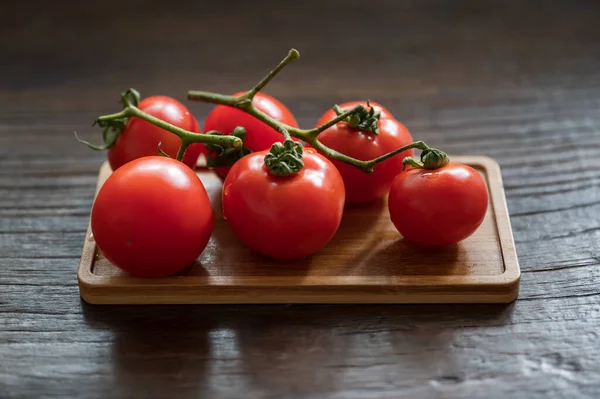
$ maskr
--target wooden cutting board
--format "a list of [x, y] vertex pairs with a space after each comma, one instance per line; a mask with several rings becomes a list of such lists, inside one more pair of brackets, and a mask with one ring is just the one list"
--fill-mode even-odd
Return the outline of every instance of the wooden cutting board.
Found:
[[[112, 265], [96, 246], [89, 226], [78, 271], [80, 294], [85, 301], [94, 304], [197, 304], [316, 303], [505, 303], [513, 301], [518, 295], [520, 272], [509, 219], [499, 166], [494, 160], [485, 156], [452, 157], [454, 161], [469, 164], [485, 177], [490, 191], [490, 204], [485, 220], [476, 233], [457, 245], [440, 248], [421, 248], [403, 240], [392, 224], [384, 200], [369, 205], [347, 206], [340, 229], [332, 241], [317, 254], [299, 261], [279, 262], [252, 252], [239, 243], [221, 216], [221, 180], [209, 170], [197, 171], [211, 198], [216, 221], [216, 226], [208, 246], [194, 264], [179, 274], [167, 278], [149, 279], [133, 277]], [[106, 162], [100, 169], [97, 190], [112, 172]]]

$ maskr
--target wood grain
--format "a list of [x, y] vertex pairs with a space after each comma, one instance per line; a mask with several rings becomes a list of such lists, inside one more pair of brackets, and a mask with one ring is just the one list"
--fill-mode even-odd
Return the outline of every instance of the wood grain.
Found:
[[[0, 398], [347, 398], [600, 398], [600, 70], [600, 7], [595, 1], [345, 1], [175, 2], [106, 0], [101, 2], [4, 2], [0, 14]], [[87, 150], [73, 141], [73, 130], [94, 141], [100, 133], [89, 126], [97, 115], [117, 110], [118, 94], [132, 85], [146, 95], [165, 94], [184, 100], [188, 88], [232, 92], [251, 86], [293, 45], [303, 55], [267, 88], [293, 111], [302, 127], [311, 127], [322, 113], [336, 102], [369, 98], [382, 103], [419, 138], [457, 155], [476, 154], [491, 156], [500, 163], [522, 274], [519, 299], [510, 305], [421, 305], [91, 306], [81, 301], [75, 277], [99, 168], [106, 155]], [[210, 107], [201, 104], [187, 103], [201, 122]]]
[[[222, 181], [212, 171], [198, 170], [213, 206], [215, 228], [209, 243], [195, 263], [178, 275], [159, 279], [135, 278], [111, 264], [97, 247], [88, 227], [78, 272], [80, 295], [90, 304], [219, 304], [284, 303], [510, 303], [517, 297], [520, 274], [498, 163], [487, 157], [453, 157], [454, 161], [473, 166], [482, 176], [488, 185], [490, 202], [486, 216], [481, 226], [472, 236], [455, 246], [440, 248], [422, 248], [403, 241], [389, 218], [386, 201], [346, 207], [339, 231], [330, 243], [315, 255], [284, 264], [252, 252], [239, 243], [223, 218], [221, 204]], [[112, 173], [106, 161], [100, 169], [96, 192]]]

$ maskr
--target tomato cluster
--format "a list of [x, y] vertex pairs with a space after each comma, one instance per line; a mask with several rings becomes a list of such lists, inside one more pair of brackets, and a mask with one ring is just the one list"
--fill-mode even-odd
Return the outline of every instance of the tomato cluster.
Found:
[[[298, 259], [315, 253], [325, 246], [337, 233], [346, 204], [370, 202], [387, 196], [391, 221], [405, 239], [420, 245], [451, 245], [469, 237], [482, 223], [488, 204], [488, 191], [482, 177], [469, 166], [453, 163], [428, 166], [413, 160], [412, 137], [406, 127], [381, 105], [373, 102], [348, 102], [324, 113], [316, 125], [333, 124], [318, 133], [318, 139], [304, 146], [295, 138], [293, 142], [286, 129], [299, 127], [291, 111], [275, 98], [259, 92], [251, 99], [254, 108], [285, 128], [277, 129], [243, 110], [226, 105], [218, 105], [208, 114], [202, 133], [195, 118], [185, 106], [172, 98], [157, 96], [144, 99], [136, 106], [144, 113], [191, 133], [229, 135], [243, 127], [243, 147], [227, 150], [218, 145], [205, 145], [195, 142], [186, 148], [181, 162], [157, 154], [158, 147], [165, 156], [176, 157], [183, 139], [147, 120], [130, 116], [107, 154], [113, 172], [100, 189], [93, 206], [91, 217], [92, 231], [98, 246], [112, 263], [131, 274], [144, 277], [168, 276], [189, 266], [205, 249], [214, 227], [212, 208], [204, 186], [193, 170], [202, 154], [224, 180], [222, 195], [223, 215], [235, 236], [247, 247], [259, 253], [280, 260]], [[368, 161], [390, 154], [386, 159], [376, 163], [370, 174], [340, 159], [329, 159], [322, 146], [361, 161]], [[359, 111], [344, 119], [346, 113], [358, 106]], [[422, 155], [435, 156], [428, 146]]]

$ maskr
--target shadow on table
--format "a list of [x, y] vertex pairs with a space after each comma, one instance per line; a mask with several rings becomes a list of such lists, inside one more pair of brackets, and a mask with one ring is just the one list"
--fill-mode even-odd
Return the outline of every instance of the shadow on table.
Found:
[[[86, 323], [92, 328], [112, 335], [112, 364], [117, 397], [130, 394], [141, 397], [145, 394], [187, 396], [228, 394], [270, 391], [283, 395], [335, 391], [338, 384], [356, 383], [381, 367], [400, 373], [399, 379], [421, 378], [453, 369], [463, 330], [471, 327], [488, 328], [511, 324], [513, 305], [308, 305], [96, 306], [82, 303]], [[457, 379], [461, 376], [449, 375], [440, 378]]]

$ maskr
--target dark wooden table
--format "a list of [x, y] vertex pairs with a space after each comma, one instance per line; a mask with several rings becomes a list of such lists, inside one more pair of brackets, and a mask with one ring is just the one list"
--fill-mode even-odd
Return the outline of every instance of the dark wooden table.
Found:
[[[499, 398], [600, 397], [600, 9], [593, 1], [531, 2], [509, 1], [479, 2], [320, 1], [276, 2], [168, 2], [131, 0], [97, 2], [10, 2], [0, 10], [0, 398], [384, 398], [473, 397]], [[81, 302], [75, 276], [92, 200], [97, 171], [106, 154], [93, 152], [74, 142], [73, 130], [97, 140], [99, 132], [89, 126], [97, 115], [118, 110], [118, 93], [133, 85], [145, 95], [161, 93], [183, 99], [188, 88], [230, 92], [249, 87], [292, 47], [300, 49], [302, 57], [271, 84], [268, 91], [289, 105], [303, 126], [310, 126], [324, 110], [339, 101], [370, 98], [382, 103], [418, 137], [454, 153], [491, 155], [501, 164], [522, 273], [520, 299], [509, 306], [458, 305], [412, 306], [226, 306], [96, 307]], [[191, 109], [201, 120], [210, 107], [192, 102]]]

